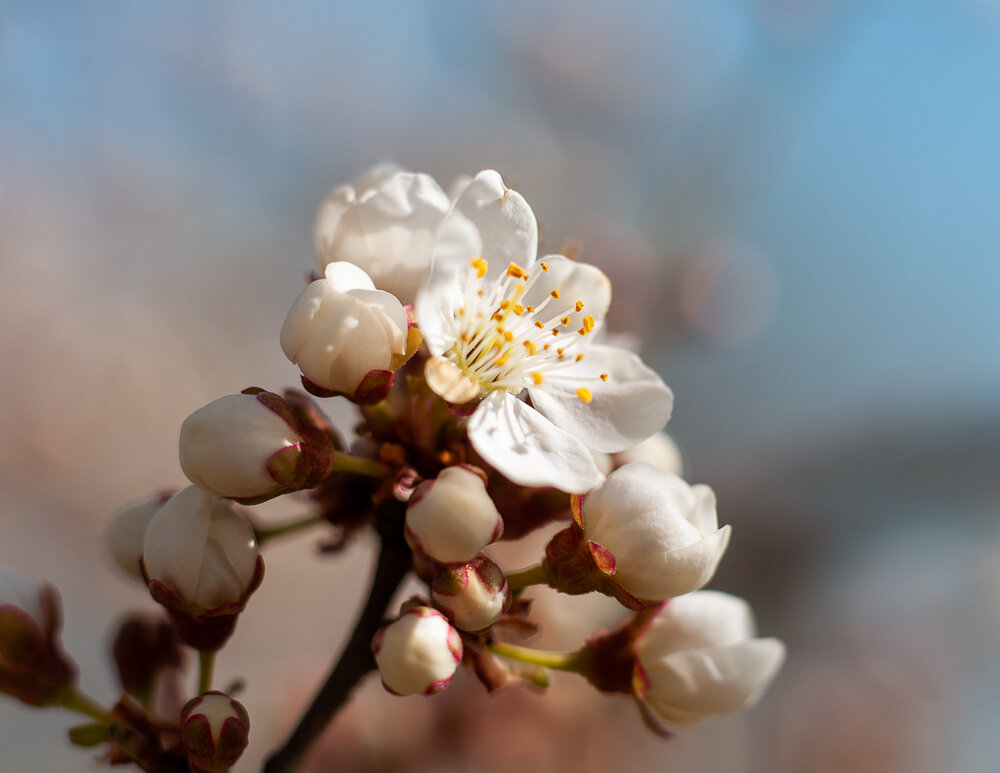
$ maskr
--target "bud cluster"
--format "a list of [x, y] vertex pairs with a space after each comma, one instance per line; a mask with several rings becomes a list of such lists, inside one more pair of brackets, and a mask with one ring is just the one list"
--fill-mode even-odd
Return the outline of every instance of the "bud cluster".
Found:
[[[345, 445], [317, 401], [298, 391], [272, 392], [253, 387], [215, 399], [192, 413], [179, 430], [179, 463], [191, 486], [122, 508], [106, 534], [115, 563], [145, 584], [162, 617], [127, 617], [114, 644], [124, 696], [110, 712], [87, 709], [98, 725], [75, 736], [78, 743], [110, 742], [109, 761], [131, 761], [148, 770], [224, 771], [232, 766], [248, 744], [249, 715], [232, 696], [212, 689], [212, 665], [264, 575], [263, 543], [308, 526], [325, 529], [324, 544], [342, 548], [360, 530], [371, 529], [400, 557], [392, 570], [397, 583], [411, 570], [424, 586], [398, 610], [366, 609], [341, 662], [378, 670], [386, 690], [398, 695], [431, 695], [445, 689], [463, 662], [492, 690], [525, 675], [541, 684], [541, 668], [578, 671], [602, 692], [627, 692], [662, 722], [677, 724], [744, 708], [755, 700], [777, 671], [785, 651], [776, 639], [756, 639], [750, 609], [735, 597], [701, 590], [711, 579], [730, 541], [730, 525], [719, 526], [713, 490], [684, 481], [680, 452], [663, 430], [673, 408], [673, 393], [638, 355], [603, 338], [612, 284], [598, 268], [557, 254], [538, 256], [538, 225], [528, 203], [491, 170], [444, 189], [426, 175], [381, 167], [328, 195], [315, 228], [318, 274], [292, 303], [279, 337], [281, 348], [312, 397], [351, 400], [359, 414], [352, 441]], [[58, 607], [54, 593], [0, 569], [0, 688], [30, 703], [82, 706], [79, 696], [64, 701], [75, 671], [57, 647]], [[604, 593], [632, 614], [616, 629], [595, 634], [574, 653], [544, 653], [515, 643], [540, 627], [530, 616], [530, 586], [540, 584], [568, 594]], [[492, 545], [561, 523], [536, 565], [516, 571], [501, 566]], [[247, 507], [290, 494], [311, 512], [298, 521], [266, 529]], [[200, 688], [194, 697], [183, 695], [184, 647], [198, 651]]]

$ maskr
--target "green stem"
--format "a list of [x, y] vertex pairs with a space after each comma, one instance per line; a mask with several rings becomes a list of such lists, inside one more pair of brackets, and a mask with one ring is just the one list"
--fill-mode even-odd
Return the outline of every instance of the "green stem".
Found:
[[300, 519], [292, 521], [279, 526], [268, 528], [263, 528], [255, 527], [258, 545], [261, 545], [267, 541], [277, 538], [293, 534], [317, 524], [324, 522], [326, 519], [318, 515], [311, 515]]
[[199, 674], [198, 695], [204, 694], [212, 689], [213, 674], [214, 670], [216, 651], [199, 651]]
[[378, 461], [352, 455], [334, 450], [333, 455], [333, 460], [331, 472], [344, 472], [376, 477], [386, 477], [391, 474], [390, 469]]
[[489, 645], [489, 649], [495, 654], [518, 661], [564, 671], [581, 672], [584, 658], [582, 651], [566, 652], [558, 652], [538, 650], [504, 642], [495, 642]]
[[551, 577], [548, 571], [542, 563], [536, 565], [525, 569], [506, 574], [506, 578], [509, 586], [512, 592], [516, 593], [531, 585], [551, 585]]
[[105, 725], [110, 725], [112, 720], [109, 713], [93, 699], [75, 687], [62, 696], [59, 703], [62, 707], [86, 716]]

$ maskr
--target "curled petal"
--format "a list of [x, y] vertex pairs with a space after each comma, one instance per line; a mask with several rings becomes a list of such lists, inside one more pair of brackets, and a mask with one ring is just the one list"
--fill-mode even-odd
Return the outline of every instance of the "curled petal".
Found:
[[520, 194], [507, 188], [498, 172], [487, 170], [478, 174], [465, 188], [441, 226], [433, 253], [433, 263], [454, 262], [465, 266], [472, 258], [483, 258], [490, 264], [488, 277], [501, 275], [512, 261], [525, 267], [534, 261], [537, 251], [537, 223], [531, 208]]

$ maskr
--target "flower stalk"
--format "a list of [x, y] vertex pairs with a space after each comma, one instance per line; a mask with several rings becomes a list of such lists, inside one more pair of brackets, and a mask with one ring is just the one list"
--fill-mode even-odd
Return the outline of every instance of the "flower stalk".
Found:
[[521, 662], [558, 670], [582, 673], [585, 663], [586, 656], [583, 650], [568, 652], [561, 652], [540, 650], [498, 641], [489, 645], [490, 651], [500, 656]]
[[59, 703], [62, 707], [90, 718], [104, 725], [111, 725], [111, 714], [92, 698], [78, 688], [74, 687], [65, 692], [60, 698]]

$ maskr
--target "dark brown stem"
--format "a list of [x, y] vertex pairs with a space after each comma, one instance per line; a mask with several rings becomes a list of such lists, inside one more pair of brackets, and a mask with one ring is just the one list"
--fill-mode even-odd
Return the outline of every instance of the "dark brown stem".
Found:
[[287, 741], [267, 761], [263, 769], [264, 773], [292, 773], [348, 698], [351, 692], [364, 676], [376, 667], [370, 647], [371, 639], [383, 622], [388, 605], [411, 566], [410, 553], [404, 542], [383, 538], [368, 598], [348, 642], [325, 682]]

